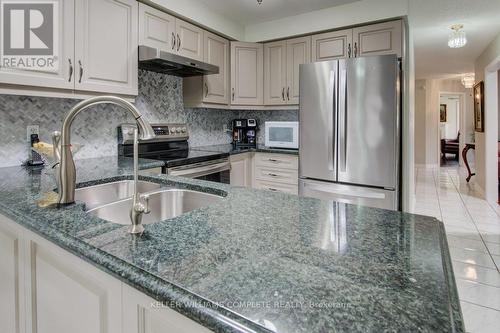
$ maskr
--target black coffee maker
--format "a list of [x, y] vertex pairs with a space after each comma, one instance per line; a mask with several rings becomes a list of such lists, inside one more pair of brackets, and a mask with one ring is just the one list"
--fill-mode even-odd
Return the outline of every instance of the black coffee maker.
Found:
[[256, 148], [257, 140], [257, 129], [258, 131], [257, 123], [255, 119], [234, 119], [232, 123], [233, 145], [237, 148]]

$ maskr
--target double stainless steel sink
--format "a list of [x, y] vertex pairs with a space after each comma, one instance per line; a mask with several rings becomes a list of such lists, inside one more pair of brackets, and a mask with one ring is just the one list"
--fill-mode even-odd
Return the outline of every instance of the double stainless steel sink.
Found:
[[[149, 203], [150, 213], [143, 216], [142, 223], [149, 224], [173, 218], [198, 208], [206, 207], [214, 204], [220, 201], [223, 197], [217, 195], [189, 190], [169, 187], [163, 187], [159, 184], [145, 181], [138, 181], [138, 192], [149, 195]], [[85, 202], [87, 213], [105, 220], [118, 224], [127, 225], [131, 225], [130, 212], [133, 202], [132, 197], [134, 193], [132, 180], [125, 180], [115, 182], [75, 189], [75, 200]]]

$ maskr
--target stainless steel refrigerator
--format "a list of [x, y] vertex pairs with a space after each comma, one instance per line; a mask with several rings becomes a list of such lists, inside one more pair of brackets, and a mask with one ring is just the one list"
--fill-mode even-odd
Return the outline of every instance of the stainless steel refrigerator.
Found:
[[300, 65], [300, 104], [299, 195], [394, 210], [400, 210], [400, 137], [401, 73], [400, 64], [396, 55], [379, 56], [345, 59]]

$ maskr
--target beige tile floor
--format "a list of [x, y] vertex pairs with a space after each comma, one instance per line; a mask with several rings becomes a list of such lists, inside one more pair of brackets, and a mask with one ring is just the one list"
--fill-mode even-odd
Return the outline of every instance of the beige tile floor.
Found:
[[465, 323], [466, 331], [472, 333], [500, 332], [500, 205], [491, 205], [483, 199], [475, 184], [474, 176], [469, 184], [465, 180], [466, 170], [457, 166], [451, 166], [433, 169], [425, 168], [416, 168], [416, 196], [414, 213], [433, 216], [444, 222], [460, 300]]

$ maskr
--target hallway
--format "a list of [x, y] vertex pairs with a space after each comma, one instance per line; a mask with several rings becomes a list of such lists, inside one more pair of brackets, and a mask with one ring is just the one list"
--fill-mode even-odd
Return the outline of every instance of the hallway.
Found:
[[470, 183], [465, 183], [466, 170], [455, 165], [436, 169], [416, 168], [416, 199], [414, 213], [418, 214], [434, 216], [445, 224], [452, 261], [467, 332], [497, 332], [500, 325], [500, 209], [498, 205], [492, 206], [481, 198], [481, 194], [475, 187], [475, 176]]

